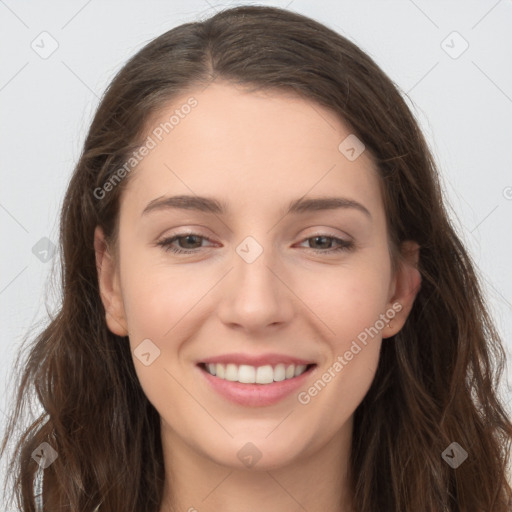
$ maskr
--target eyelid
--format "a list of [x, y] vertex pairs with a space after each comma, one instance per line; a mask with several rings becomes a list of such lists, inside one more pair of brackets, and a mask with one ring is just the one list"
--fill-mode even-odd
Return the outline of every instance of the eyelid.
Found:
[[[318, 229], [314, 233], [301, 236], [300, 243], [310, 238], [322, 236], [337, 239], [346, 242], [354, 242], [354, 238], [346, 233], [342, 235], [329, 231], [329, 228], [325, 228], [324, 230]], [[189, 229], [185, 231], [172, 232], [168, 234], [158, 237], [158, 240], [167, 240], [173, 238], [180, 238], [188, 236], [196, 236], [204, 239], [210, 242], [214, 242], [210, 236], [203, 234], [199, 231], [194, 231], [193, 229]], [[297, 238], [297, 235], [292, 238]]]
[[353, 241], [353, 237], [351, 237], [347, 232], [342, 232], [342, 234], [333, 232], [331, 228], [316, 228], [316, 231], [310, 234], [300, 236], [302, 240], [317, 236], [325, 236], [343, 240], [347, 242]]

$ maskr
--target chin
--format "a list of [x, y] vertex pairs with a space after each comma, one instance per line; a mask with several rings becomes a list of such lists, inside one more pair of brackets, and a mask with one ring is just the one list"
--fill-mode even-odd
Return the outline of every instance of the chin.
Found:
[[[274, 437], [274, 439], [266, 438], [268, 434], [262, 433], [258, 435], [240, 435], [226, 441], [223, 447], [218, 441], [212, 440], [209, 446], [205, 446], [205, 453], [211, 460], [217, 464], [239, 470], [262, 471], [272, 470], [284, 467], [299, 461], [304, 455], [305, 444], [304, 437], [298, 443], [293, 440], [293, 436]], [[215, 451], [211, 451], [213, 446], [217, 446]], [[287, 443], [283, 442], [283, 438], [288, 439]]]

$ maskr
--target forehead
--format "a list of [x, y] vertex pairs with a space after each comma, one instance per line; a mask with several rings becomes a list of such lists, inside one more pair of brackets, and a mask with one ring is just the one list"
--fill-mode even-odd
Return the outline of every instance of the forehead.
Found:
[[175, 99], [157, 112], [149, 121], [146, 135], [154, 146], [136, 167], [127, 190], [142, 210], [148, 201], [165, 194], [193, 194], [218, 197], [224, 202], [246, 208], [262, 209], [264, 197], [277, 206], [276, 201], [288, 202], [302, 196], [332, 195], [336, 192], [360, 201], [377, 210], [382, 206], [376, 169], [367, 151], [351, 162], [340, 149], [340, 143], [353, 136], [348, 126], [333, 112], [315, 103], [286, 92], [276, 91], [247, 92], [227, 83], [212, 83], [204, 90], [193, 90]]

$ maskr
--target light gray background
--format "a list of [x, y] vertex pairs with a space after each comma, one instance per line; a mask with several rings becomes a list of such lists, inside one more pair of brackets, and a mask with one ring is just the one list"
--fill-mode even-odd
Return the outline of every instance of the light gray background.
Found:
[[[44, 236], [57, 243], [59, 210], [69, 176], [79, 156], [85, 134], [100, 97], [109, 81], [130, 56], [153, 38], [179, 24], [205, 17], [222, 8], [250, 2], [178, 1], [128, 1], [72, 0], [47, 2], [0, 0], [0, 96], [1, 118], [0, 131], [1, 157], [0, 226], [2, 237], [0, 287], [0, 312], [1, 316], [0, 419], [2, 426], [9, 406], [8, 387], [9, 371], [21, 340], [31, 326], [46, 317], [45, 286], [52, 264], [57, 262], [58, 255], [45, 264], [32, 253], [33, 246]], [[512, 66], [512, 43], [510, 33], [512, 25], [512, 4], [511, 0], [447, 1], [408, 0], [344, 1], [286, 1], [257, 3], [285, 7], [312, 17], [348, 37], [370, 54], [408, 97], [408, 101], [427, 136], [441, 170], [446, 193], [453, 210], [453, 220], [479, 268], [492, 313], [512, 358], [512, 269], [511, 262], [512, 236]], [[52, 55], [44, 59], [30, 46], [49, 49], [53, 37], [59, 46]], [[507, 369], [508, 388], [504, 386], [502, 391], [508, 404], [512, 397], [512, 360]], [[49, 299], [50, 308], [60, 293], [56, 290]], [[458, 57], [466, 40], [470, 47]], [[44, 30], [52, 36], [40, 36]]]

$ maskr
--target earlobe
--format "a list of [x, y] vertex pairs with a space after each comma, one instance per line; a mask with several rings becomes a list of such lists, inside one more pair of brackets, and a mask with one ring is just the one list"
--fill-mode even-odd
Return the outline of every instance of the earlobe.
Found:
[[125, 316], [119, 279], [119, 273], [114, 259], [110, 252], [106, 242], [102, 228], [97, 226], [94, 233], [94, 245], [99, 287], [101, 299], [105, 309], [107, 326], [112, 333], [122, 337], [127, 336], [128, 332]]
[[388, 307], [399, 310], [392, 320], [383, 331], [383, 338], [388, 338], [398, 333], [402, 328], [405, 323], [412, 308], [416, 297], [421, 287], [421, 275], [418, 269], [419, 265], [420, 246], [415, 241], [404, 241], [401, 248], [402, 258], [399, 268], [395, 276], [393, 297], [390, 300]]

